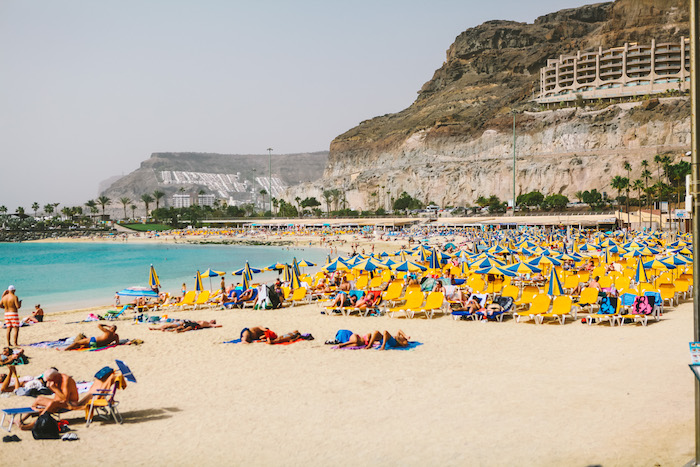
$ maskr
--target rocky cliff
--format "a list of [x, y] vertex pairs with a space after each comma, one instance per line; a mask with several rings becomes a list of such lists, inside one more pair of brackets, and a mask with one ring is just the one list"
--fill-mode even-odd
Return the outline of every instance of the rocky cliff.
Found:
[[[195, 153], [154, 153], [135, 171], [115, 181], [102, 193], [114, 200], [125, 197], [138, 201], [142, 194], [150, 194], [159, 189], [167, 195], [162, 205], [170, 206], [170, 195], [183, 192], [197, 194], [200, 190], [215, 195], [220, 199], [230, 199], [240, 203], [252, 202], [256, 199], [260, 200], [259, 191], [263, 189], [268, 190], [269, 184], [268, 176], [270, 159], [268, 155], [238, 155]], [[310, 153], [271, 155], [272, 173], [272, 192], [274, 198], [290, 186], [319, 179], [327, 163], [328, 151]]]
[[424, 201], [430, 200], [450, 205], [471, 204], [478, 196], [496, 194], [503, 200], [512, 196], [512, 110], [516, 109], [517, 194], [538, 189], [545, 193], [562, 193], [572, 198], [575, 191], [595, 188], [610, 192], [609, 182], [614, 174], [627, 175], [622, 167], [625, 160], [633, 165], [633, 177], [638, 176], [641, 160], [660, 152], [683, 152], [689, 145], [689, 105], [685, 98], [663, 99], [657, 106], [642, 102], [600, 108], [539, 111], [530, 101], [538, 85], [540, 68], [551, 58], [600, 46], [615, 47], [625, 43], [676, 40], [688, 33], [687, 2], [679, 0], [619, 0], [559, 11], [540, 17], [532, 24], [503, 21], [490, 21], [461, 33], [447, 51], [445, 63], [421, 89], [415, 102], [404, 111], [368, 120], [339, 136], [331, 143], [329, 159], [322, 182], [298, 187], [295, 194], [318, 195], [324, 189], [339, 187], [345, 191], [350, 207], [368, 209], [389, 206], [390, 200], [404, 191]]

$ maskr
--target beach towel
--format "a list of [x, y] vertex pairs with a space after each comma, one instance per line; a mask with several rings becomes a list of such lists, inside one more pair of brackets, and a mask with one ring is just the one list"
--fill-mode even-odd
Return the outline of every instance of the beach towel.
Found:
[[74, 338], [66, 338], [60, 339], [53, 341], [45, 341], [29, 344], [30, 347], [45, 348], [56, 348], [65, 347], [74, 342]]
[[[407, 347], [389, 347], [384, 350], [413, 350], [417, 347], [424, 344], [416, 341], [409, 341]], [[331, 347], [331, 349], [349, 350], [356, 350], [365, 349], [364, 345], [359, 346], [347, 346], [343, 347], [335, 346]], [[372, 347], [372, 349], [378, 349], [382, 346], [379, 342], [375, 342]]]
[[648, 315], [652, 313], [653, 307], [650, 301], [654, 300], [653, 297], [645, 296], [637, 296], [634, 301], [631, 312], [633, 314], [637, 314]]

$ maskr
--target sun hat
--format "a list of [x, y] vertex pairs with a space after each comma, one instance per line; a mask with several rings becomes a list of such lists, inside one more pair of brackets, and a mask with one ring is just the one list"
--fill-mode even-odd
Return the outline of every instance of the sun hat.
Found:
[[9, 291], [14, 291], [16, 290], [14, 285], [9, 285], [8, 288]]

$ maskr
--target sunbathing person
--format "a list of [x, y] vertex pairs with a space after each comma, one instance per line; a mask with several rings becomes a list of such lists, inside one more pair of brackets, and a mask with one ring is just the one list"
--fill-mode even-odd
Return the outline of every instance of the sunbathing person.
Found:
[[183, 332], [207, 328], [212, 328], [223, 327], [215, 322], [217, 320], [205, 321], [200, 321], [182, 320], [175, 322], [166, 324], [159, 327], [149, 327], [149, 330], [157, 330], [166, 332]]
[[250, 328], [244, 328], [241, 332], [240, 338], [242, 343], [248, 344], [253, 342], [258, 341], [264, 338], [271, 339], [277, 338], [277, 336], [274, 332], [269, 330], [269, 328], [255, 327]]
[[365, 338], [369, 339], [369, 335], [363, 336], [365, 337], [353, 333], [346, 342], [339, 343], [336, 347], [340, 348], [348, 346], [365, 346], [366, 342]]
[[5, 347], [0, 355], [0, 365], [10, 365], [20, 363], [25, 363], [24, 350], [20, 348], [17, 353], [14, 353], [12, 349], [8, 347]]
[[290, 342], [297, 340], [302, 337], [300, 331], [296, 330], [289, 333], [287, 333], [281, 336], [276, 336], [272, 338], [265, 334], [261, 340], [262, 341], [270, 345], [275, 344], [280, 344]]
[[[118, 372], [115, 372], [111, 367], [104, 367], [95, 374], [93, 383], [89, 389], [76, 404], [74, 408], [86, 406], [90, 401], [92, 399], [93, 395], [104, 394], [104, 391], [109, 390], [113, 385], [118, 376]], [[126, 381], [124, 378], [122, 384], [122, 389], [126, 388]]]
[[381, 343], [379, 350], [385, 350], [386, 348], [405, 347], [407, 346], [409, 337], [401, 330], [399, 330], [396, 337], [393, 337], [387, 330], [382, 333], [378, 331], [374, 331], [367, 342], [365, 349], [371, 348], [376, 341]]
[[16, 372], [16, 366], [11, 366], [7, 369], [9, 370], [8, 374], [0, 374], [0, 393], [6, 393], [13, 392], [23, 386], [23, 382], [20, 382], [19, 378]]
[[357, 300], [357, 296], [353, 294], [353, 295], [343, 292], [339, 292], [329, 307], [346, 307], [355, 306]]
[[369, 307], [373, 307], [377, 305], [381, 300], [381, 296], [379, 293], [367, 292], [363, 297], [356, 301], [355, 307], [363, 310]]
[[69, 350], [87, 348], [91, 347], [96, 348], [105, 347], [113, 343], [118, 345], [119, 341], [119, 337], [116, 333], [117, 327], [116, 325], [107, 325], [99, 324], [98, 327], [103, 333], [101, 336], [88, 338], [81, 334], [74, 341], [74, 342], [63, 350]]
[[[79, 396], [76, 384], [72, 377], [58, 372], [55, 368], [51, 368], [43, 373], [43, 378], [46, 382], [46, 387], [54, 393], [54, 398], [39, 396], [31, 406], [37, 412], [33, 415], [40, 415], [44, 413], [56, 413], [62, 410], [71, 410], [78, 406]], [[34, 423], [24, 424], [29, 414], [18, 421], [20, 428], [25, 431], [33, 429]]]
[[39, 304], [37, 304], [34, 311], [28, 316], [21, 321], [26, 324], [32, 324], [36, 323], [43, 322], [44, 314], [43, 310]]
[[258, 292], [257, 288], [249, 288], [243, 292], [232, 302], [234, 305], [239, 304], [246, 302], [256, 300]]

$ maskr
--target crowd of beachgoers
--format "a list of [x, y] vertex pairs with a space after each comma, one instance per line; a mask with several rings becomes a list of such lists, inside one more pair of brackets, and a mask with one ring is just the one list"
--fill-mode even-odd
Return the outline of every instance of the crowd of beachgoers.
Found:
[[[214, 381], [223, 369], [221, 358], [234, 358], [243, 371], [275, 374], [296, 383], [260, 394], [256, 384], [241, 383], [241, 372], [218, 377], [241, 386], [228, 392], [209, 387], [206, 401], [227, 401], [223, 412], [253, 422], [259, 416], [254, 408], [242, 408], [234, 400], [241, 397], [265, 411], [268, 403], [280, 410], [277, 399], [291, 403], [302, 386], [321, 403], [305, 407], [322, 417], [332, 413], [333, 400], [326, 400], [328, 391], [383, 412], [376, 402], [329, 382], [310, 390], [302, 376], [287, 372], [301, 370], [299, 357], [333, 375], [343, 367], [334, 356], [346, 350], [408, 350], [413, 370], [371, 356], [374, 352], [346, 364], [367, 366], [375, 377], [405, 380], [401, 372], [428, 371], [435, 357], [449, 363], [454, 352], [485, 350], [493, 341], [507, 336], [521, 347], [514, 359], [526, 372], [515, 379], [540, 390], [542, 372], [531, 359], [538, 344], [561, 340], [560, 331], [528, 336], [515, 329], [555, 329], [542, 324], [557, 323], [573, 345], [617, 348], [607, 333], [585, 333], [582, 329], [638, 329], [624, 338], [641, 342], [657, 339], [660, 346], [678, 338], [692, 298], [692, 248], [689, 234], [619, 231], [607, 232], [552, 229], [489, 230], [412, 228], [394, 232], [347, 228], [322, 231], [300, 228], [282, 231], [260, 228], [252, 230], [212, 229], [141, 234], [141, 241], [166, 241], [222, 237], [288, 241], [327, 249], [326, 264], [290, 263], [264, 266], [280, 272], [278, 279], [264, 283], [255, 280], [263, 265], [244, 265], [232, 283], [224, 276], [214, 281], [214, 290], [208, 290], [203, 282], [192, 288], [154, 283], [116, 298], [118, 306], [56, 314], [44, 313], [40, 306], [12, 317], [22, 293], [8, 288], [4, 296], [8, 342], [0, 358], [7, 369], [0, 384], [1, 393], [34, 397], [26, 402], [15, 396], [0, 400], [8, 418], [18, 409], [8, 443], [35, 429], [39, 415], [50, 414], [70, 422], [65, 439], [103, 440], [100, 428], [121, 440], [134, 438], [129, 426], [108, 423], [87, 431], [80, 426], [98, 415], [98, 407], [106, 406], [109, 420], [129, 420], [148, 432], [172, 426], [170, 417], [188, 423], [176, 413], [157, 412], [165, 418], [141, 424], [154, 396], [164, 400], [157, 407], [177, 407], [190, 417], [202, 410], [214, 418], [218, 412], [181, 401], [197, 380]], [[407, 406], [425, 378], [415, 376], [387, 406], [426, 417], [428, 412]], [[640, 423], [634, 415], [600, 426], [569, 405], [573, 417], [605, 434]], [[288, 454], [300, 441], [275, 420], [262, 423]], [[573, 449], [565, 453], [544, 449], [535, 457], [543, 461], [594, 459], [587, 450]], [[471, 371], [481, 389], [497, 394], [503, 382], [476, 363]], [[663, 460], [680, 458], [665, 451], [674, 443], [668, 435], [654, 450], [634, 445], [638, 453], [624, 459], [643, 459], [653, 451]], [[453, 405], [455, 413], [471, 413], [492, 429], [495, 406], [483, 415], [468, 401]], [[644, 366], [673, 382], [679, 378], [660, 355]], [[669, 434], [684, 433], [690, 423], [674, 405], [668, 424]], [[462, 376], [442, 374], [433, 376], [438, 383], [462, 388]], [[558, 415], [546, 409], [539, 427], [551, 430], [560, 423]], [[240, 426], [233, 431], [259, 449], [267, 446]], [[123, 397], [133, 405], [122, 416], [109, 402]], [[179, 437], [174, 435], [169, 449], [192, 456]], [[612, 367], [588, 377], [602, 384], [609, 382]], [[516, 452], [507, 451], [492, 458], [484, 451], [478, 458], [516, 460]], [[405, 455], [368, 443], [391, 459], [405, 459]], [[562, 370], [556, 357], [552, 356], [551, 380]], [[190, 365], [198, 376], [193, 380], [177, 369]], [[512, 422], [517, 426], [529, 412], [514, 411]], [[491, 368], [499, 356], [483, 355], [483, 365]], [[449, 449], [450, 454], [437, 459], [466, 458]], [[274, 352], [296, 358], [292, 362], [274, 357]], [[241, 453], [234, 456], [240, 463], [254, 458]], [[165, 396], [156, 396], [164, 385], [173, 389]], [[213, 440], [219, 439], [215, 430], [202, 428]], [[603, 445], [604, 460], [616, 456]], [[424, 456], [402, 443], [415, 459]], [[381, 382], [378, 387], [392, 392], [390, 382]], [[305, 427], [301, 430], [313, 439], [313, 428]], [[493, 323], [488, 326], [461, 324], [465, 322]], [[162, 356], [153, 356], [156, 348], [166, 350]], [[626, 404], [613, 396], [610, 403]], [[157, 453], [173, 460], [173, 453]], [[185, 333], [188, 338], [167, 338]], [[351, 416], [350, 406], [341, 415]]]

